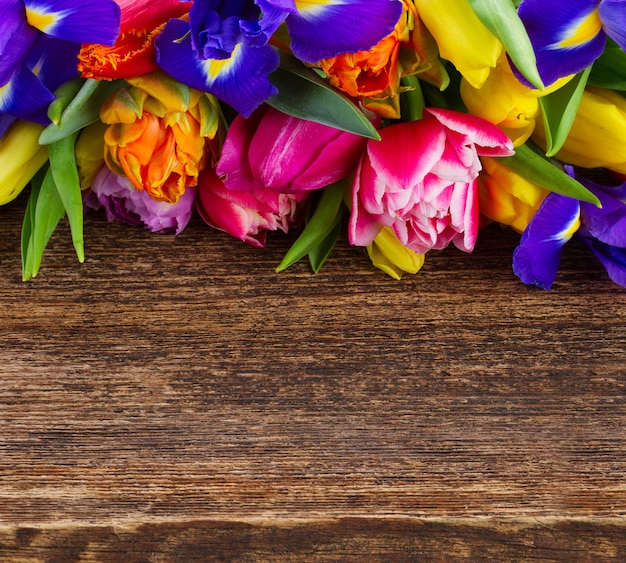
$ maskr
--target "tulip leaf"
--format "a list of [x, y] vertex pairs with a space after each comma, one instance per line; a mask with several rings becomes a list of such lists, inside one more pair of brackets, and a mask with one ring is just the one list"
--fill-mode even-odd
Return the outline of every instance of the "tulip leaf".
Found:
[[342, 200], [345, 189], [344, 181], [339, 181], [324, 188], [313, 214], [300, 235], [285, 255], [283, 259], [277, 267], [275, 272], [281, 272], [315, 249], [324, 242], [339, 222], [345, 210]]
[[555, 193], [591, 203], [599, 207], [601, 206], [599, 199], [591, 192], [576, 180], [570, 176], [557, 165], [534, 151], [528, 143], [517, 148], [515, 154], [509, 157], [501, 157], [501, 162], [522, 177], [529, 181]]
[[32, 182], [31, 193], [27, 206], [22, 232], [22, 281], [28, 281], [31, 277], [35, 277], [39, 270], [46, 245], [60, 220], [66, 213], [53, 178], [51, 171], [48, 167], [44, 175], [40, 174], [34, 178]]
[[61, 200], [68, 217], [73, 242], [79, 262], [84, 262], [83, 215], [83, 207], [81, 190], [75, 155], [75, 143], [79, 132], [77, 131], [72, 134], [49, 144], [49, 155], [50, 169]]
[[546, 156], [550, 157], [555, 155], [562, 147], [568, 135], [578, 110], [591, 68], [588, 67], [559, 89], [545, 96], [539, 98], [546, 135]]
[[304, 66], [294, 58], [281, 52], [281, 63], [279, 68], [270, 75], [270, 79], [280, 92], [266, 100], [267, 104], [282, 112], [295, 117], [315, 122], [371, 139], [379, 140], [380, 136], [375, 127], [353, 102], [346, 96], [335, 89], [312, 70]]
[[510, 0], [469, 0], [470, 5], [477, 16], [489, 31], [499, 39], [516, 67], [529, 82], [537, 88], [543, 90], [544, 86], [538, 71], [535, 53], [527, 32], [518, 14], [514, 3]]
[[[127, 83], [121, 80], [109, 82], [88, 79], [77, 92], [75, 97], [63, 96], [52, 102], [51, 106], [59, 100], [58, 106], [50, 110], [55, 116], [60, 114], [59, 122], [48, 125], [42, 132], [39, 139], [40, 144], [45, 145], [50, 144], [76, 132], [99, 119], [100, 111], [103, 104], [112, 93]], [[66, 104], [64, 108], [61, 107]]]
[[606, 46], [601, 56], [594, 62], [589, 76], [588, 83], [593, 86], [622, 91], [626, 90], [626, 52], [619, 47], [613, 40], [608, 39]]
[[339, 238], [342, 226], [341, 223], [342, 213], [338, 213], [335, 218], [335, 225], [332, 229], [319, 245], [313, 248], [308, 252], [309, 262], [314, 273], [318, 273], [326, 262]]

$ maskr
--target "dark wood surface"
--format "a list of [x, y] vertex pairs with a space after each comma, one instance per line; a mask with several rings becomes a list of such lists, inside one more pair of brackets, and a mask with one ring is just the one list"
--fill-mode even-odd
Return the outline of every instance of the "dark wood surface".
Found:
[[510, 261], [518, 236], [491, 225], [471, 256], [453, 249], [429, 254], [422, 272], [398, 282], [373, 269], [364, 251], [341, 242], [320, 274], [312, 275], [304, 261], [278, 275], [273, 271], [294, 236], [271, 235], [267, 250], [252, 249], [196, 221], [178, 238], [107, 222], [100, 213], [86, 216], [87, 260], [76, 263], [65, 224], [53, 236], [39, 276], [30, 283], [21, 282], [19, 240], [24, 198], [0, 209], [0, 288], [2, 331], [0, 342], [0, 561], [334, 561], [513, 560], [626, 561], [626, 290], [611, 283], [591, 253], [574, 243], [566, 249], [557, 282], [550, 293], [522, 285], [511, 272]]

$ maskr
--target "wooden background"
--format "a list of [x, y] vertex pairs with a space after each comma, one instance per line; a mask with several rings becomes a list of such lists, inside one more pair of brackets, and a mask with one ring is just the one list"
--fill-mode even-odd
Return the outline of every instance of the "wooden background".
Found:
[[473, 256], [451, 249], [430, 254], [421, 273], [396, 282], [372, 267], [364, 251], [341, 242], [320, 274], [312, 275], [304, 261], [278, 275], [273, 270], [294, 237], [271, 236], [267, 250], [254, 250], [196, 221], [178, 238], [106, 222], [100, 213], [86, 217], [87, 258], [83, 266], [76, 263], [65, 224], [54, 235], [37, 280], [21, 283], [19, 237], [24, 199], [0, 209], [0, 287], [2, 334], [0, 341], [0, 561], [9, 561], [473, 561], [626, 561], [626, 290], [611, 283], [591, 253], [573, 243], [566, 250], [555, 288], [549, 292], [522, 285], [511, 272], [510, 261], [518, 236], [493, 226], [485, 231]]

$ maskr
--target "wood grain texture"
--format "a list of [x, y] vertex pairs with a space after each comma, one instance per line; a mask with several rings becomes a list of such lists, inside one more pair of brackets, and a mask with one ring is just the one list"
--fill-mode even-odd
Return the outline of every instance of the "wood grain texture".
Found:
[[272, 236], [266, 250], [254, 250], [197, 222], [176, 238], [109, 223], [98, 213], [86, 217], [87, 261], [77, 264], [64, 225], [53, 236], [39, 276], [31, 283], [20, 282], [19, 236], [24, 200], [0, 208], [0, 290], [2, 330], [0, 345], [0, 561], [82, 561], [449, 560], [626, 561], [626, 291], [610, 282], [592, 254], [573, 243], [567, 247], [555, 288], [549, 292], [525, 286], [511, 273], [511, 255], [518, 235], [490, 226], [472, 256], [452, 249], [430, 254], [421, 273], [396, 282], [373, 268], [364, 252], [340, 242], [321, 274], [312, 275], [304, 261], [278, 275], [273, 272], [293, 237]]

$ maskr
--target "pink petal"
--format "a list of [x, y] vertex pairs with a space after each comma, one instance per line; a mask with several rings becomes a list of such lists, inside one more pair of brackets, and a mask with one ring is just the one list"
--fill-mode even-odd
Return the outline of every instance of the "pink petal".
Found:
[[445, 146], [446, 137], [444, 127], [435, 119], [426, 118], [418, 121], [394, 124], [380, 130], [381, 141], [368, 140], [367, 151], [373, 167], [387, 186], [394, 187], [409, 188], [421, 182], [425, 176], [442, 156]]
[[479, 117], [450, 110], [439, 108], [427, 108], [425, 111], [433, 116], [440, 121], [443, 125], [452, 130], [464, 134], [475, 144], [478, 154], [494, 156], [508, 156], [512, 155], [514, 151], [512, 141], [495, 125]]

